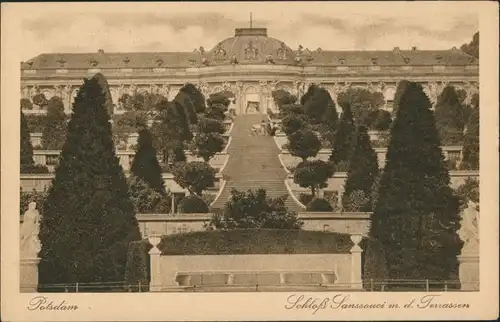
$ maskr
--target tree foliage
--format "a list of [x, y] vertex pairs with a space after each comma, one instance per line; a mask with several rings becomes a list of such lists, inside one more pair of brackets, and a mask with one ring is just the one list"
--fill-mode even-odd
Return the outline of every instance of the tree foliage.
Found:
[[204, 162], [196, 161], [185, 163], [179, 163], [174, 167], [173, 172], [175, 182], [179, 184], [182, 188], [187, 189], [191, 194], [195, 194], [201, 197], [203, 191], [209, 188], [214, 186], [216, 170], [214, 169], [208, 164]]
[[199, 196], [195, 195], [190, 195], [186, 197], [185, 197], [180, 203], [179, 207], [182, 213], [207, 213], [209, 212], [209, 208], [207, 204], [203, 198]]
[[114, 282], [123, 280], [125, 269], [128, 243], [141, 238], [132, 202], [129, 197], [127, 182], [115, 152], [112, 139], [110, 119], [106, 109], [106, 99], [107, 85], [101, 76], [85, 80], [75, 99], [72, 117], [68, 125], [67, 139], [61, 153], [59, 164], [56, 169], [54, 178], [43, 207], [44, 211], [40, 226], [40, 238], [42, 246], [40, 253], [41, 260], [39, 266], [40, 284], [87, 282]]
[[316, 85], [311, 85], [308, 90], [301, 99], [301, 104], [303, 107], [305, 113], [308, 117], [309, 121], [313, 124], [327, 124], [331, 126], [333, 131], [338, 120], [338, 116], [335, 104], [327, 90]]
[[230, 100], [227, 96], [222, 93], [214, 93], [216, 94], [211, 94], [207, 101], [207, 106], [204, 114], [206, 118], [211, 118], [216, 119], [220, 121], [224, 121], [226, 114], [225, 114], [228, 110], [230, 104]]
[[473, 109], [466, 126], [465, 133], [463, 151], [463, 159], [461, 165], [461, 169], [474, 170], [479, 170], [480, 150], [480, 127], [480, 113], [479, 106]]
[[47, 109], [47, 113], [45, 119], [45, 125], [42, 134], [42, 145], [44, 149], [51, 150], [61, 150], [65, 141], [67, 129], [67, 117], [64, 111], [64, 104], [61, 98], [54, 96], [48, 102]]
[[157, 107], [157, 114], [155, 118], [156, 122], [152, 126], [151, 132], [152, 131], [154, 138], [154, 145], [161, 153], [163, 157], [163, 163], [167, 163], [180, 162], [185, 160], [184, 149], [184, 142], [192, 140], [192, 134], [189, 127], [184, 110], [180, 104], [176, 104], [165, 100], [160, 102]]
[[405, 91], [407, 86], [409, 83], [410, 82], [406, 80], [402, 80], [398, 82], [394, 97], [393, 104], [392, 113], [394, 116], [397, 115], [397, 111], [398, 111], [401, 99], [402, 96]]
[[136, 148], [136, 152], [131, 167], [131, 173], [135, 176], [142, 180], [152, 189], [162, 195], [166, 194], [164, 182], [160, 165], [157, 158], [157, 154], [156, 150], [153, 146], [151, 132], [146, 128], [139, 131], [138, 143]]
[[286, 196], [278, 198], [272, 198], [268, 197], [264, 189], [259, 189], [255, 191], [242, 192], [232, 189], [230, 198], [221, 214], [214, 214], [207, 228], [214, 229], [243, 229], [256, 228], [279, 229], [300, 229], [303, 223], [298, 218], [296, 213], [288, 211], [285, 205]]
[[327, 162], [320, 160], [313, 160], [311, 161], [304, 161], [300, 163], [296, 168], [294, 172], [294, 183], [295, 183], [302, 187], [311, 189], [311, 193], [314, 198], [318, 189], [324, 188], [328, 186], [327, 180], [333, 176], [334, 171], [334, 167], [331, 162]]
[[31, 141], [30, 134], [25, 116], [21, 110], [20, 115], [21, 118], [20, 123], [21, 128], [20, 131], [20, 165], [21, 173], [29, 173], [31, 168], [34, 166], [33, 151], [33, 147]]
[[343, 106], [349, 105], [352, 112], [353, 120], [356, 124], [362, 124], [366, 126], [370, 126], [367, 120], [368, 120], [370, 113], [379, 109], [384, 105], [384, 97], [382, 93], [378, 92], [372, 92], [367, 89], [363, 88], [356, 87], [352, 87], [343, 92], [339, 93], [337, 101], [338, 101], [340, 106], [345, 107]]
[[349, 162], [353, 147], [353, 143], [355, 139], [355, 126], [350, 106], [350, 104], [346, 103], [342, 105], [343, 111], [339, 123], [336, 130], [334, 138], [334, 142], [332, 150], [332, 156], [331, 154], [330, 159], [336, 166], [342, 162]]
[[152, 189], [148, 183], [136, 176], [133, 175], [128, 178], [128, 183], [130, 198], [132, 202], [135, 213], [167, 213], [171, 212], [171, 196], [164, 192], [162, 194], [156, 190]]
[[220, 134], [215, 132], [211, 132], [205, 133], [203, 132], [199, 134], [194, 138], [195, 154], [200, 157], [206, 162], [209, 162], [210, 159], [218, 153], [223, 151], [226, 143], [224, 137]]
[[[371, 197], [374, 183], [379, 171], [378, 166], [378, 159], [376, 154], [370, 143], [370, 139], [368, 135], [366, 127], [360, 126], [357, 130], [356, 141], [353, 153], [350, 159], [349, 166], [347, 173], [347, 178], [344, 187], [344, 194], [342, 200], [344, 209], [348, 211], [372, 211], [372, 201]], [[354, 207], [353, 200], [359, 200], [360, 191], [363, 192], [366, 197], [365, 202], [358, 207]]]
[[436, 124], [440, 137], [442, 143], [446, 145], [454, 145], [463, 143], [463, 134], [465, 123], [464, 115], [465, 113], [465, 107], [460, 102], [454, 87], [448, 85], [438, 97], [435, 109], [435, 114]]
[[397, 279], [409, 279], [456, 280], [458, 271], [457, 256], [460, 252], [461, 244], [456, 232], [459, 228], [458, 201], [449, 185], [450, 181], [449, 173], [446, 169], [430, 101], [419, 84], [410, 81], [401, 97], [396, 119], [391, 129], [391, 140], [388, 148], [386, 165], [378, 189], [378, 199], [375, 206], [370, 233], [371, 237], [379, 241], [386, 251], [388, 278]]
[[306, 118], [302, 115], [298, 114], [287, 114], [282, 120], [282, 124], [283, 132], [289, 137], [294, 133], [300, 130], [304, 129], [308, 127], [308, 123]]
[[477, 59], [479, 59], [479, 31], [474, 34], [472, 39], [471, 42], [467, 44], [463, 44], [460, 48], [462, 51], [473, 57]]
[[307, 130], [299, 130], [293, 133], [289, 137], [289, 150], [291, 155], [300, 158], [304, 161], [311, 157], [315, 157], [321, 148], [321, 142], [315, 133], [311, 131], [306, 129]]

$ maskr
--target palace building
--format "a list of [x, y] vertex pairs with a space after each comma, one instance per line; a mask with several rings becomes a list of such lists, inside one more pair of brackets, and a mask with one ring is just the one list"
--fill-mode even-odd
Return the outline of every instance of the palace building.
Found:
[[[234, 36], [223, 40], [210, 49], [201, 48], [185, 52], [147, 52], [109, 53], [100, 49], [93, 53], [43, 53], [21, 64], [21, 98], [30, 99], [41, 92], [48, 99], [55, 95], [61, 97], [68, 112], [83, 78], [102, 73], [108, 80], [115, 105], [115, 113], [120, 113], [119, 97], [125, 93], [131, 94], [142, 92], [159, 93], [172, 100], [185, 83], [195, 84], [205, 96], [220, 91], [230, 91], [236, 96], [231, 107], [237, 114], [252, 113], [266, 113], [268, 109], [275, 111], [272, 92], [277, 89], [283, 89], [299, 96], [306, 91], [310, 84], [316, 84], [328, 90], [334, 100], [340, 92], [350, 87], [364, 87], [384, 94], [387, 109], [391, 107], [398, 81], [405, 79], [421, 82], [430, 99], [434, 102], [444, 86], [451, 84], [465, 91], [469, 99], [479, 88], [479, 61], [454, 47], [447, 50], [427, 50], [395, 48], [387, 51], [332, 51], [299, 47], [294, 50], [281, 41], [269, 36], [266, 28], [240, 28], [235, 30]], [[31, 111], [26, 109], [25, 113], [45, 113], [36, 104]]]

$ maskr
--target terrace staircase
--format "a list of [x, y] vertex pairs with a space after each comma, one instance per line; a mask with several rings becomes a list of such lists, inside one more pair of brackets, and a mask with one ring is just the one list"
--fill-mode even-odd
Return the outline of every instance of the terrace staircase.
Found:
[[285, 204], [288, 209], [297, 212], [303, 211], [299, 204], [297, 204], [289, 194], [284, 182], [286, 178], [286, 172], [278, 158], [280, 151], [275, 142], [273, 137], [265, 135], [252, 135], [251, 130], [253, 125], [261, 123], [262, 120], [267, 120], [266, 115], [257, 115], [240, 115], [236, 116], [231, 134], [232, 139], [227, 151], [229, 155], [228, 163], [222, 173], [226, 184], [220, 195], [211, 207], [213, 212], [223, 209], [231, 194], [231, 189], [236, 189], [240, 191], [255, 190], [259, 188], [265, 189], [268, 196], [274, 198], [286, 195], [287, 197]]

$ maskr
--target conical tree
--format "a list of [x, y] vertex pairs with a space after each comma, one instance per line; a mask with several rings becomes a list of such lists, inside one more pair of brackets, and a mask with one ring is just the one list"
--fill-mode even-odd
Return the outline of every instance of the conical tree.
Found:
[[370, 232], [371, 237], [381, 242], [385, 250], [388, 269], [388, 279], [421, 279], [444, 280], [457, 279], [458, 262], [457, 257], [462, 246], [456, 232], [459, 227], [459, 203], [449, 185], [450, 179], [444, 160], [430, 102], [419, 84], [410, 81], [403, 93], [395, 122], [391, 130], [391, 138], [387, 154], [387, 160], [378, 191], [378, 199], [375, 206]]
[[355, 138], [355, 126], [351, 109], [349, 102], [342, 105], [343, 111], [338, 125], [335, 133], [332, 152], [330, 159], [336, 166], [343, 162], [349, 162], [351, 153], [353, 148], [353, 141]]
[[30, 137], [30, 133], [25, 115], [21, 112], [20, 118], [21, 116], [20, 143], [20, 173], [29, 173], [34, 166], [33, 153], [33, 148]]
[[150, 188], [164, 195], [166, 192], [162, 175], [162, 171], [157, 158], [157, 154], [156, 150], [153, 146], [151, 132], [146, 128], [139, 130], [138, 142], [135, 155], [131, 167], [132, 174], [147, 183]]
[[[357, 136], [354, 150], [352, 154], [347, 173], [347, 179], [344, 186], [344, 192], [342, 200], [344, 209], [352, 211], [372, 211], [372, 193], [374, 182], [378, 174], [378, 160], [375, 152], [371, 145], [366, 126], [359, 126], [357, 130]], [[362, 193], [365, 197], [361, 205], [356, 205], [358, 209], [350, 209], [348, 208], [354, 206], [355, 196], [359, 197]]]
[[479, 125], [480, 120], [479, 109], [478, 107], [474, 108], [466, 126], [464, 142], [463, 153], [463, 158], [461, 168], [470, 170], [474, 169], [475, 170], [479, 169], [479, 140], [480, 132]]
[[465, 123], [464, 116], [464, 106], [460, 103], [459, 98], [455, 90], [452, 86], [447, 86], [439, 96], [438, 96], [435, 108], [435, 116], [437, 129], [438, 129], [441, 141], [445, 145], [461, 144], [463, 141], [463, 132]]
[[402, 81], [399, 81], [397, 86], [393, 101], [392, 111], [392, 115], [394, 116], [397, 115], [397, 111], [398, 111], [401, 98], [406, 89], [407, 85], [408, 85], [409, 81], [405, 80], [400, 80]]
[[44, 212], [40, 227], [40, 239], [42, 244], [39, 267], [40, 284], [87, 282], [114, 282], [123, 280], [126, 265], [127, 249], [130, 242], [141, 238], [132, 203], [129, 196], [126, 179], [115, 152], [111, 130], [110, 118], [105, 107], [105, 94], [108, 84], [101, 78], [85, 79], [76, 97], [73, 107], [73, 114], [68, 126], [67, 138], [62, 150], [58, 167], [44, 204]]
[[44, 149], [51, 150], [60, 150], [64, 144], [66, 133], [66, 123], [67, 117], [64, 111], [64, 105], [62, 99], [54, 95], [49, 101], [47, 107], [47, 112], [46, 116], [44, 129], [42, 133], [42, 145]]

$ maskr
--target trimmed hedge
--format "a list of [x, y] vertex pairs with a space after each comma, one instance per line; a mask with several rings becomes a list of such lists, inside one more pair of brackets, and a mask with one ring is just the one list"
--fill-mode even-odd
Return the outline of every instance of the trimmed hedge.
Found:
[[[317, 231], [256, 229], [241, 230], [237, 229], [225, 231], [205, 231], [182, 234], [163, 236], [159, 247], [163, 255], [199, 255], [260, 254], [348, 254], [353, 245], [349, 234]], [[140, 279], [142, 286], [145, 281], [150, 281], [149, 251], [152, 247], [146, 239], [130, 243], [125, 280], [130, 285], [137, 285]], [[363, 250], [362, 255], [362, 264], [363, 278], [368, 289], [371, 280], [380, 280], [386, 277], [385, 261], [382, 248], [378, 243], [371, 239], [363, 238], [360, 244]]]
[[307, 204], [307, 211], [318, 212], [330, 212], [334, 210], [328, 201], [322, 198], [316, 198], [312, 200]]
[[209, 208], [207, 204], [204, 199], [198, 196], [194, 195], [189, 195], [184, 198], [180, 203], [179, 208], [180, 208], [182, 213], [207, 213], [209, 212]]

